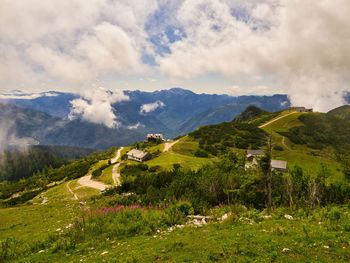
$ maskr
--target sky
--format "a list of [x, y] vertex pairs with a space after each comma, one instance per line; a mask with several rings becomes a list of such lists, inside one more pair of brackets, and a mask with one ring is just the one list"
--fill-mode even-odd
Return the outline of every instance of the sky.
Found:
[[[287, 93], [294, 105], [302, 105], [324, 111], [343, 104], [343, 93], [349, 91], [350, 61], [350, 0], [141, 0], [52, 0], [0, 0], [0, 91], [21, 90], [25, 92], [38, 92], [52, 90], [77, 92], [83, 94], [99, 93], [98, 86], [117, 92], [137, 89], [150, 91], [174, 87], [190, 89], [198, 93], [212, 93], [237, 95]], [[78, 113], [84, 103], [80, 101], [76, 106]]]

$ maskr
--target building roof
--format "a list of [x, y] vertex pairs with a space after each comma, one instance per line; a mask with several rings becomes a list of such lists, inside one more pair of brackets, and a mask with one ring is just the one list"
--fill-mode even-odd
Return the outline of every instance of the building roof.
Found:
[[286, 161], [278, 160], [271, 160], [271, 168], [274, 169], [285, 169], [283, 170], [287, 169], [287, 163]]
[[142, 159], [148, 155], [148, 152], [144, 152], [136, 149], [134, 149], [130, 150], [127, 154], [129, 157], [129, 155], [137, 158]]
[[163, 137], [163, 134], [147, 134], [147, 137], [152, 137], [150, 138], [155, 137]]
[[247, 157], [248, 155], [252, 156], [255, 156], [264, 155], [264, 151], [259, 149], [260, 150], [253, 150], [249, 149], [248, 151], [247, 149]]

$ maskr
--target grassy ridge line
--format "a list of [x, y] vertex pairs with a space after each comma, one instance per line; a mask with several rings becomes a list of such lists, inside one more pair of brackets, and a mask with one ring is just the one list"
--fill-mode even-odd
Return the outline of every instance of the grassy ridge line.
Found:
[[304, 145], [298, 145], [294, 144], [287, 138], [281, 135], [280, 132], [285, 132], [294, 127], [298, 127], [304, 124], [299, 119], [300, 116], [307, 114], [319, 114], [317, 113], [298, 113], [282, 115], [282, 118], [278, 118], [274, 121], [269, 123], [262, 128], [263, 130], [272, 135], [273, 144], [281, 146], [285, 149], [282, 151], [273, 150], [273, 158], [284, 160], [288, 161], [289, 168], [297, 165], [303, 168], [308, 173], [318, 172], [323, 164], [330, 171], [331, 175], [328, 182], [337, 181], [343, 181], [343, 175], [341, 169], [341, 164], [335, 161], [333, 152], [329, 150], [313, 150]]
[[259, 126], [259, 128], [262, 128], [275, 122], [290, 115], [297, 113], [298, 112], [289, 112], [291, 113], [284, 114], [267, 122]]

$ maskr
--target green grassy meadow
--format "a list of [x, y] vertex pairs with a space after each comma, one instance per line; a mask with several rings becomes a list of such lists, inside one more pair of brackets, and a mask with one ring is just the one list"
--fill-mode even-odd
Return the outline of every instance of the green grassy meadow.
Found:
[[[291, 128], [303, 125], [301, 121], [297, 118], [304, 114], [318, 114], [316, 113], [293, 113], [262, 128], [267, 132], [272, 135], [273, 144], [283, 147], [283, 151], [273, 150], [273, 158], [288, 161], [289, 168], [297, 165], [303, 168], [304, 171], [311, 174], [319, 171], [322, 165], [326, 167], [331, 173], [329, 180], [342, 180], [343, 174], [342, 176], [341, 165], [335, 160], [335, 156], [331, 150], [317, 150], [311, 149], [303, 145], [295, 145], [286, 138], [278, 133], [287, 131]], [[289, 113], [285, 113], [279, 116], [282, 116]]]
[[[46, 250], [41, 253], [32, 254], [19, 262], [111, 262], [249, 262], [348, 262], [350, 258], [349, 248], [350, 232], [350, 221], [349, 214], [345, 214], [338, 220], [328, 219], [331, 208], [322, 208], [308, 214], [304, 211], [294, 212], [292, 221], [284, 218], [286, 211], [282, 210], [277, 210], [273, 213], [271, 218], [253, 210], [249, 210], [241, 214], [232, 214], [225, 222], [216, 222], [201, 226], [190, 225], [179, 228], [172, 231], [168, 229], [155, 230], [154, 233], [146, 234], [125, 238], [109, 238], [102, 240], [97, 237], [76, 245], [74, 249], [63, 252], [54, 252], [50, 250]], [[343, 211], [349, 208], [343, 207]]]
[[108, 185], [113, 185], [114, 183], [112, 176], [112, 172], [114, 165], [112, 165], [103, 170], [101, 175], [98, 177], [98, 181], [100, 181]]
[[28, 203], [24, 205], [8, 208], [0, 209], [0, 239], [13, 238], [26, 242], [30, 242], [45, 239], [51, 234], [55, 233], [57, 229], [62, 228], [71, 223], [76, 216], [79, 209], [78, 202], [74, 200], [72, 195], [67, 188], [67, 183], [63, 183], [62, 185], [56, 186], [41, 194]]
[[[190, 201], [189, 195], [182, 195], [172, 203], [162, 202], [174, 198], [176, 193], [188, 186], [192, 192], [195, 187], [201, 187], [198, 195], [201, 199], [209, 192], [214, 193], [202, 202], [219, 197], [215, 196], [228, 180], [216, 187], [219, 180], [227, 180], [221, 176], [223, 170], [206, 170], [202, 177], [194, 177], [195, 173], [180, 174], [183, 184], [173, 185], [175, 191], [165, 198], [161, 197], [159, 203], [141, 203], [141, 195], [135, 191], [115, 192], [109, 195], [92, 188], [80, 186], [78, 179], [66, 181], [45, 191], [23, 205], [0, 209], [0, 258], [15, 262], [350, 262], [350, 205], [344, 201], [343, 205], [310, 206], [290, 208], [284, 207], [256, 210], [249, 204], [242, 205], [229, 199], [215, 203], [206, 210], [192, 210], [182, 211]], [[307, 173], [316, 175], [322, 165], [328, 169], [331, 175], [327, 180], [344, 182], [340, 164], [336, 161], [331, 150], [315, 150], [302, 145], [294, 144], [279, 133], [303, 124], [297, 118], [302, 115], [318, 113], [294, 113], [263, 127], [265, 131], [271, 134], [274, 144], [283, 147], [283, 150], [273, 150], [273, 158], [287, 160], [289, 167], [300, 166]], [[148, 186], [145, 182], [161, 181], [150, 168], [158, 165], [168, 181], [177, 177], [173, 164], [180, 164], [184, 170], [197, 170], [206, 165], [217, 161], [219, 157], [202, 158], [194, 156], [199, 148], [199, 142], [185, 135], [168, 152], [162, 152], [164, 143], [145, 148], [151, 152], [161, 152], [158, 156], [146, 162], [147, 166], [145, 170], [139, 170], [141, 176], [146, 175], [139, 185]], [[189, 218], [195, 211], [201, 211], [212, 218], [205, 224], [194, 224]], [[111, 164], [95, 179], [108, 184], [113, 185]], [[158, 200], [152, 194], [154, 189], [160, 193], [161, 187], [145, 187], [145, 196], [151, 200]], [[109, 163], [108, 159], [101, 160], [90, 167], [88, 174]], [[233, 168], [229, 165], [228, 178], [241, 179], [241, 174], [230, 174]], [[244, 193], [259, 190], [249, 179], [245, 181], [252, 184], [253, 188], [244, 188]], [[234, 149], [239, 155], [244, 155], [245, 150]], [[137, 164], [137, 162], [126, 160], [122, 164]], [[125, 147], [122, 151], [122, 156], [132, 147]], [[279, 116], [284, 116], [290, 112], [281, 112]], [[181, 209], [174, 206], [182, 203]], [[199, 186], [190, 181], [195, 179]], [[173, 170], [173, 174], [163, 171]], [[135, 176], [132, 169], [130, 177]], [[164, 192], [167, 185], [163, 182]], [[224, 214], [226, 219], [220, 220]]]

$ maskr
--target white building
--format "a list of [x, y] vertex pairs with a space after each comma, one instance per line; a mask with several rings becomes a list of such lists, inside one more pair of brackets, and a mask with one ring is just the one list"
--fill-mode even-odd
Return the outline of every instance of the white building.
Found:
[[287, 162], [282, 160], [271, 160], [271, 169], [272, 171], [276, 171], [287, 172]]
[[164, 139], [163, 134], [147, 134], [147, 141], [157, 140], [161, 140], [163, 141]]
[[150, 158], [150, 154], [148, 152], [144, 152], [136, 149], [131, 149], [127, 154], [129, 160], [133, 160], [135, 161], [142, 162], [148, 160]]

